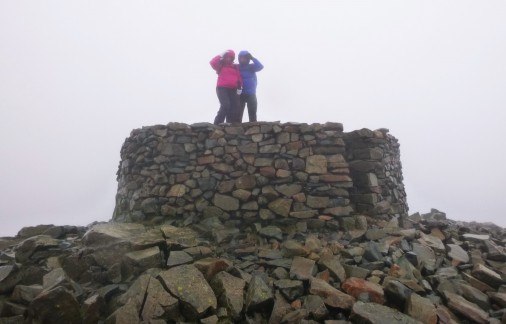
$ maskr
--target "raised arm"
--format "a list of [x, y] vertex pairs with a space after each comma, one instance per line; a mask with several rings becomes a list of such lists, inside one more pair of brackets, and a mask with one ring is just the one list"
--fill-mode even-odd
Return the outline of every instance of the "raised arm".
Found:
[[251, 57], [251, 59], [253, 62], [253, 71], [256, 72], [260, 71], [265, 67], [258, 61], [259, 60], [253, 57]]
[[220, 55], [218, 55], [214, 57], [210, 62], [211, 67], [218, 72], [221, 68], [221, 64], [222, 56]]

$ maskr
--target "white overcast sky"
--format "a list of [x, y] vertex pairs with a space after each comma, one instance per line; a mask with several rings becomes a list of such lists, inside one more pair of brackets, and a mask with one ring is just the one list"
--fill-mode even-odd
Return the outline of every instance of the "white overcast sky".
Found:
[[362, 128], [388, 128], [400, 141], [410, 212], [426, 212], [432, 207], [445, 211], [451, 219], [490, 221], [506, 227], [505, 209], [506, 157], [503, 137], [506, 118], [506, 1], [399, 1], [141, 1], [46, 1], [0, 0], [0, 235], [13, 235], [23, 226], [45, 223], [80, 225], [111, 218], [117, 185], [116, 178], [120, 147], [132, 129], [147, 125], [181, 122], [190, 123], [213, 120], [218, 107], [215, 91], [216, 76], [208, 63], [213, 56], [227, 49], [251, 51], [266, 67], [258, 76], [259, 120], [289, 122], [343, 122], [346, 131]]

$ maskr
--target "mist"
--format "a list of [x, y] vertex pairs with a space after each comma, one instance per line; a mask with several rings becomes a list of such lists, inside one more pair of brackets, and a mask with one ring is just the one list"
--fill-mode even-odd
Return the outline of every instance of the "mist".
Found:
[[121, 145], [132, 129], [154, 124], [212, 122], [219, 107], [215, 91], [216, 75], [209, 65], [211, 58], [227, 49], [248, 50], [266, 66], [258, 75], [258, 119], [264, 121], [319, 123], [330, 121], [343, 123], [346, 131], [364, 128], [388, 128], [400, 141], [404, 176], [410, 212], [426, 212], [433, 207], [446, 212], [453, 220], [492, 222], [506, 227], [502, 201], [504, 194], [506, 156], [501, 139], [506, 118], [506, 22], [506, 3], [502, 1], [277, 1], [240, 2], [236, 1], [123, 1], [0, 1], [0, 212], [0, 235], [14, 235], [24, 226], [43, 224], [83, 225], [111, 219], [117, 185], [116, 176]]

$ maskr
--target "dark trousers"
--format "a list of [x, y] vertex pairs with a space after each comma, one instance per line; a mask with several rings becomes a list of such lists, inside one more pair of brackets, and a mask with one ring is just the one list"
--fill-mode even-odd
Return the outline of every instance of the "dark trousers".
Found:
[[242, 122], [242, 118], [243, 114], [246, 104], [247, 104], [249, 119], [250, 122], [256, 122], [257, 120], [257, 101], [256, 94], [241, 94], [240, 97], [240, 119]]
[[218, 124], [223, 123], [226, 119], [226, 123], [241, 122], [242, 118], [241, 119], [239, 115], [240, 106], [239, 97], [237, 94], [237, 90], [235, 89], [221, 87], [217, 87], [216, 90], [218, 98], [220, 103], [220, 107], [214, 120], [214, 124]]

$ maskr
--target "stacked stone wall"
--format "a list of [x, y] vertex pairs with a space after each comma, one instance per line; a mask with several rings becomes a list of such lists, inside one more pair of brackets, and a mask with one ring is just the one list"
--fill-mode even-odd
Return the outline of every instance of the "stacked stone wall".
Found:
[[164, 222], [169, 220], [181, 225], [188, 225], [215, 216], [225, 220], [247, 223], [272, 220], [297, 224], [301, 220], [338, 225], [340, 218], [359, 213], [370, 215], [397, 215], [407, 211], [404, 194], [397, 141], [385, 131], [374, 131], [364, 130], [345, 134], [341, 123], [316, 124], [274, 123], [262, 122], [237, 125], [215, 125], [204, 123], [190, 125], [175, 123], [145, 127], [133, 131], [121, 149], [121, 160], [118, 172], [118, 190], [113, 220], [123, 222]]
[[356, 212], [377, 217], [383, 215], [390, 216], [394, 215], [401, 217], [407, 215], [408, 208], [403, 181], [402, 168], [398, 139], [389, 134], [387, 129], [373, 131], [366, 129], [345, 133], [346, 152], [345, 157], [350, 165], [350, 171], [355, 185], [350, 190], [350, 196]]

